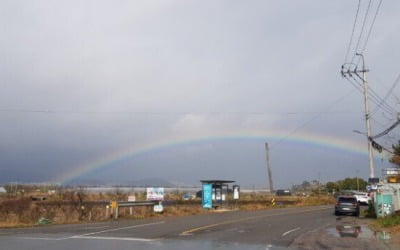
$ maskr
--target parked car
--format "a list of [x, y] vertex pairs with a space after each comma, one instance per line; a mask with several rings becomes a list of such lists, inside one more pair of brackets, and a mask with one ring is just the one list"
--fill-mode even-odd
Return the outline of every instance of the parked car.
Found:
[[357, 198], [358, 203], [366, 205], [368, 205], [371, 200], [371, 197], [369, 197], [368, 193], [364, 192], [358, 192], [353, 195]]
[[276, 191], [276, 195], [279, 196], [291, 196], [291, 191], [288, 189], [279, 189], [277, 190]]
[[355, 216], [359, 216], [360, 210], [360, 206], [358, 202], [356, 197], [352, 196], [339, 196], [335, 205], [335, 215], [346, 214], [351, 214]]

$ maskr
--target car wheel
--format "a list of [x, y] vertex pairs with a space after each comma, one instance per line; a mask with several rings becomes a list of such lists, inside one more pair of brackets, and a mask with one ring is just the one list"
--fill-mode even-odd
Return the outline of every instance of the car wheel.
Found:
[[339, 216], [340, 215], [338, 211], [336, 211], [334, 212], [335, 216]]

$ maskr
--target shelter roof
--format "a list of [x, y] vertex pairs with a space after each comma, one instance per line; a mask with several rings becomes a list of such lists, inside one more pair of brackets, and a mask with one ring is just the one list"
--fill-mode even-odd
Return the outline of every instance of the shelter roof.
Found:
[[214, 184], [218, 184], [216, 185], [221, 184], [233, 183], [236, 181], [230, 180], [200, 180], [200, 182], [205, 183]]

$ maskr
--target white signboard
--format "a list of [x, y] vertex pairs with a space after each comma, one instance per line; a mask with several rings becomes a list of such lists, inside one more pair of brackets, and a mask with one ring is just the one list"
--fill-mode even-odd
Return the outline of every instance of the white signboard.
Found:
[[151, 187], [146, 189], [146, 199], [149, 200], [156, 201], [160, 201], [164, 199], [164, 189], [163, 187], [159, 188], [153, 188]]
[[160, 204], [156, 205], [155, 205], [153, 209], [154, 209], [154, 212], [158, 213], [162, 213], [163, 211], [163, 206]]
[[233, 193], [233, 198], [236, 200], [238, 200], [240, 195], [240, 187], [238, 186], [234, 186], [233, 189], [234, 195]]
[[132, 195], [128, 196], [128, 201], [136, 201], [136, 196], [135, 195]]

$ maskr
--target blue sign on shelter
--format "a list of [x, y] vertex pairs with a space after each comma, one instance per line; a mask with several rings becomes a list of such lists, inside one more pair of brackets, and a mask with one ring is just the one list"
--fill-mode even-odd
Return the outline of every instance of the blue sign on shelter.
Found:
[[211, 209], [212, 207], [212, 184], [203, 184], [202, 197], [202, 204], [203, 208], [207, 208]]

